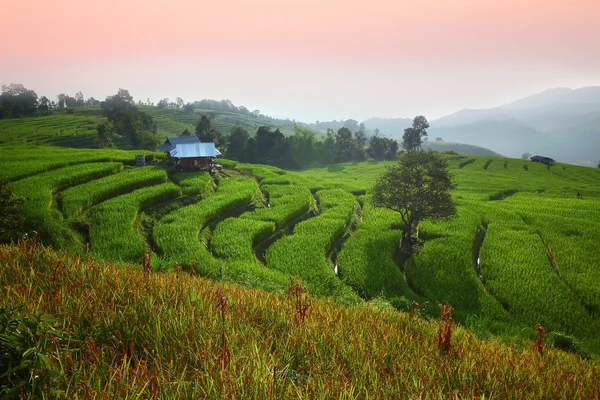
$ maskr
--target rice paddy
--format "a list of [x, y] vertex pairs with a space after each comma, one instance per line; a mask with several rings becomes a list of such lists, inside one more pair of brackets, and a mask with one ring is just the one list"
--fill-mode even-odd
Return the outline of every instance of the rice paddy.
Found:
[[[470, 156], [447, 156], [457, 187], [452, 193], [458, 214], [447, 220], [421, 222], [418, 230], [422, 245], [417, 256], [398, 260], [399, 218], [393, 211], [371, 208], [369, 195], [376, 178], [392, 162], [371, 162], [344, 164], [293, 172], [266, 166], [223, 162], [225, 170], [213, 177], [206, 173], [168, 173], [160, 167], [129, 168], [122, 163], [133, 164], [134, 152], [14, 147], [2, 147], [1, 175], [15, 192], [26, 199], [25, 209], [31, 228], [36, 227], [44, 241], [60, 246], [79, 240], [96, 258], [141, 262], [146, 238], [136, 230], [136, 222], [143, 210], [187, 196], [191, 201], [162, 214], [152, 223], [148, 234], [154, 268], [170, 269], [176, 261], [183, 269], [192, 268], [196, 274], [267, 288], [282, 289], [290, 275], [297, 276], [313, 295], [330, 297], [352, 304], [382, 298], [404, 310], [411, 301], [433, 304], [447, 302], [456, 308], [456, 319], [464, 323], [489, 323], [521, 327], [524, 336], [533, 335], [533, 325], [540, 323], [549, 331], [573, 335], [584, 350], [600, 353], [600, 341], [596, 334], [600, 329], [600, 261], [598, 247], [600, 240], [600, 170], [557, 163], [549, 167], [523, 160]], [[68, 240], [62, 240], [73, 224], [90, 226], [88, 235], [79, 233]]]

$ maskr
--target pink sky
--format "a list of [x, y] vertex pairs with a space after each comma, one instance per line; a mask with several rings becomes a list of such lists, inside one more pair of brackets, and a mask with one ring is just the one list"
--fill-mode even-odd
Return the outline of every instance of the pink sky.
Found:
[[331, 0], [246, 0], [95, 1], [67, 0], [60, 2], [34, 1], [5, 4], [0, 29], [0, 83], [20, 83], [50, 98], [63, 91], [72, 95], [77, 91], [101, 99], [124, 87], [138, 100], [182, 97], [186, 101], [205, 98], [228, 99], [272, 116], [285, 116], [305, 121], [376, 116], [413, 116], [420, 113], [432, 118], [464, 108], [480, 108], [498, 105], [551, 87], [600, 85], [600, 0], [378, 0], [358, 2]]

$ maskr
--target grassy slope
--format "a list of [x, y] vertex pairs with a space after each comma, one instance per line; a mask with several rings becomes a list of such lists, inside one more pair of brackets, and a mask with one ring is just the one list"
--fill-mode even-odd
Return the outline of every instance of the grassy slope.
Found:
[[[0, 119], [0, 145], [32, 144], [79, 148], [95, 148], [96, 130], [97, 124], [104, 121], [102, 109], [98, 106], [87, 106], [73, 109], [73, 114], [69, 114], [64, 110], [54, 110], [53, 115], [29, 118], [9, 119]], [[240, 125], [251, 133], [255, 132], [259, 126], [266, 125], [278, 128], [277, 124], [258, 118], [237, 113], [195, 109], [194, 114], [187, 114], [181, 109], [166, 108], [162, 109], [152, 106], [137, 106], [143, 111], [153, 116], [158, 128], [157, 137], [161, 140], [169, 136], [179, 136], [186, 128], [193, 133], [202, 113], [211, 116], [213, 126], [222, 133], [228, 134], [234, 126]], [[131, 149], [131, 144], [124, 138], [115, 138], [114, 142], [120, 149]], [[286, 134], [290, 134], [294, 131], [289, 127], [278, 127]]]
[[[355, 246], [354, 234], [343, 244], [338, 262], [341, 273], [352, 271], [351, 285], [361, 292], [368, 288], [366, 299], [382, 295], [406, 303], [406, 299], [430, 300], [429, 313], [435, 313], [435, 303], [447, 301], [457, 308], [457, 319], [488, 333], [503, 334], [515, 324], [529, 327], [525, 334], [529, 335], [534, 324], [541, 321], [549, 331], [564, 332], [584, 341], [584, 350], [596, 352], [600, 351], [600, 341], [595, 334], [599, 328], [600, 295], [597, 287], [599, 258], [596, 250], [600, 235], [596, 228], [600, 220], [600, 189], [598, 182], [599, 170], [555, 163], [549, 170], [543, 165], [521, 160], [490, 157], [448, 156], [458, 187], [453, 194], [457, 207], [457, 216], [447, 221], [426, 221], [420, 225], [420, 233], [425, 242], [419, 256], [408, 260], [402, 274], [390, 274], [385, 284], [394, 289], [390, 292], [374, 286], [372, 275], [381, 269], [385, 259], [391, 270], [395, 267], [391, 258], [398, 233], [393, 214], [387, 218], [385, 232], [363, 230], [371, 224], [378, 225], [375, 214], [369, 212], [368, 193], [376, 178], [391, 162], [373, 162], [334, 165], [324, 168], [293, 172], [265, 166], [239, 165], [257, 178], [267, 194], [269, 185], [293, 185], [311, 191], [339, 188], [364, 197], [363, 221], [358, 224], [357, 236], [358, 246], [353, 254], [346, 255], [343, 247]], [[133, 161], [131, 153], [112, 151], [104, 152], [63, 149], [54, 155], [52, 147], [29, 148], [21, 147], [5, 154], [0, 162], [8, 167], [1, 172], [35, 177], [35, 172], [63, 165], [77, 154], [76, 162], [116, 158]], [[250, 278], [265, 283], [258, 271], [272, 272], [253, 260], [252, 264], [232, 264], [220, 272], [228, 271], [228, 279], [247, 284]], [[477, 256], [473, 255], [473, 245], [479, 226], [487, 223], [488, 234]], [[185, 259], [194, 258], [180, 242], [173, 244]], [[478, 278], [472, 259], [481, 256], [481, 272], [484, 282]], [[556, 272], [548, 259], [544, 245], [551, 251]], [[258, 208], [247, 216], [264, 214], [265, 209]], [[583, 194], [584, 200], [576, 200], [574, 195], [578, 190]], [[150, 224], [146, 233], [152, 241], [152, 228]], [[54, 171], [61, 176], [63, 169]], [[117, 243], [122, 238], [115, 234]], [[505, 192], [513, 195], [504, 198]]]
[[11, 351], [11, 359], [23, 368], [0, 378], [0, 389], [10, 389], [25, 396], [33, 392], [40, 397], [93, 398], [304, 398], [382, 399], [387, 398], [597, 398], [600, 394], [600, 365], [550, 348], [540, 355], [528, 343], [510, 347], [494, 341], [480, 341], [460, 327], [453, 327], [450, 354], [442, 353], [437, 345], [437, 323], [416, 319], [382, 306], [342, 306], [325, 299], [314, 299], [303, 322], [297, 319], [295, 298], [279, 293], [267, 293], [177, 273], [145, 273], [136, 267], [105, 265], [41, 247], [30, 242], [15, 246], [0, 245], [0, 312], [14, 322], [6, 331], [6, 348]]

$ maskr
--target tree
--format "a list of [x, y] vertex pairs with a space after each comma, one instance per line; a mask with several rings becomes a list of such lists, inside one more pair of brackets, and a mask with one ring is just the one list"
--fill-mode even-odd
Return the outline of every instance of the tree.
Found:
[[302, 128], [295, 124], [293, 135], [287, 137], [287, 141], [289, 142], [290, 152], [295, 164], [305, 166], [310, 164], [315, 161], [316, 155], [315, 146], [317, 141], [315, 133], [309, 129]]
[[[115, 133], [124, 136], [128, 137], [136, 148], [147, 149], [152, 149], [155, 145], [155, 139], [149, 136], [157, 134], [157, 125], [152, 116], [139, 110], [133, 102], [133, 98], [126, 89], [119, 89], [119, 92], [115, 95], [107, 97], [105, 101], [101, 102], [101, 106], [107, 119], [114, 127]], [[105, 140], [103, 143], [108, 144]]]
[[26, 89], [22, 84], [13, 84], [7, 85], [2, 85], [2, 92], [0, 95], [0, 118], [15, 118], [25, 116], [32, 116], [36, 114], [38, 105], [38, 97], [35, 91]]
[[112, 137], [115, 133], [115, 129], [111, 122], [104, 122], [106, 123], [101, 123], [97, 125], [97, 133], [98, 135], [96, 143], [99, 148], [113, 147], [114, 145], [112, 141]]
[[428, 218], [444, 218], [453, 215], [455, 211], [449, 191], [456, 187], [452, 182], [452, 177], [448, 170], [446, 160], [439, 156], [435, 151], [408, 151], [402, 155], [397, 165], [388, 168], [383, 175], [378, 178], [373, 189], [372, 206], [387, 208], [398, 212], [403, 225], [401, 247], [408, 248], [414, 243], [413, 232], [421, 221]]
[[168, 98], [164, 98], [158, 101], [157, 106], [159, 108], [167, 108], [169, 105], [169, 100]]
[[429, 126], [427, 119], [423, 116], [416, 116], [414, 119], [411, 127], [404, 130], [403, 141], [403, 146], [407, 151], [418, 150], [422, 149], [422, 145], [423, 137], [427, 136], [426, 130]]
[[255, 136], [256, 146], [255, 151], [257, 162], [265, 164], [280, 166], [281, 167], [288, 166], [287, 162], [290, 161], [290, 151], [289, 144], [283, 134], [278, 128], [273, 132], [269, 126], [260, 126], [257, 131]]
[[521, 158], [525, 160], [527, 160], [531, 157], [531, 153], [527, 152], [526, 152], [522, 154]]
[[184, 104], [184, 102], [182, 98], [181, 97], [177, 97], [176, 100], [176, 107], [178, 108], [182, 108]]
[[377, 136], [372, 136], [369, 141], [370, 145], [367, 153], [370, 157], [376, 160], [390, 159], [394, 159], [396, 157], [398, 149], [398, 142], [392, 139], [379, 137]]
[[133, 104], [133, 98], [130, 94], [128, 90], [120, 88], [119, 88], [118, 92], [116, 96], [122, 100], [123, 101], [128, 103]]
[[144, 130], [138, 130], [132, 138], [133, 143], [137, 149], [141, 149], [155, 151], [159, 143], [152, 131]]
[[192, 114], [194, 111], [194, 105], [192, 103], [188, 103], [183, 106], [183, 108], [184, 112], [188, 114]]
[[39, 101], [38, 110], [42, 112], [48, 112], [50, 108], [50, 103], [49, 99], [45, 96], [42, 96]]
[[202, 114], [201, 117], [196, 126], [195, 133], [198, 138], [201, 142], [213, 142], [216, 136], [210, 119], [207, 114]]
[[189, 129], [185, 128], [181, 135], [182, 136], [191, 136], [192, 134], [192, 133]]
[[435, 141], [438, 142], [443, 142], [443, 138], [441, 137], [436, 137]]
[[85, 101], [84, 100], [84, 96], [82, 92], [80, 91], [79, 91], [75, 94], [76, 104], [79, 107], [84, 106]]
[[228, 158], [231, 158], [240, 161], [245, 161], [247, 156], [247, 144], [249, 139], [249, 135], [247, 131], [243, 128], [239, 126], [235, 126], [232, 130], [228, 138], [228, 142], [226, 154]]

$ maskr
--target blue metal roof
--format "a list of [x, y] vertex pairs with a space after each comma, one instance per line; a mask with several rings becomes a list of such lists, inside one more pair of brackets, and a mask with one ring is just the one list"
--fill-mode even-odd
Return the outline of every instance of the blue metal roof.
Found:
[[180, 158], [207, 157], [220, 157], [221, 153], [216, 149], [214, 143], [191, 143], [177, 144], [174, 149], [170, 151], [170, 155], [175, 158]]
[[170, 151], [174, 149], [177, 144], [194, 143], [200, 143], [198, 137], [194, 135], [184, 136], [168, 137], [162, 145], [158, 147], [158, 150], [166, 151]]

